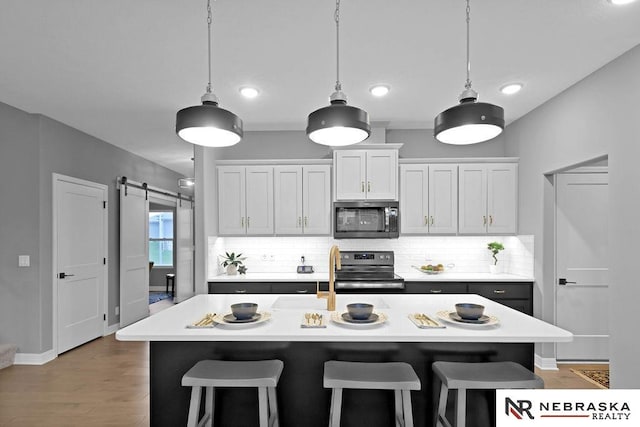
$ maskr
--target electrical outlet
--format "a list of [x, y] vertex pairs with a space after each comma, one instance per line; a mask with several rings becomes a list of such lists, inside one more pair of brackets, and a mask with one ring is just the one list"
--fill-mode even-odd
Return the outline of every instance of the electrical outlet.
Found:
[[21, 267], [29, 267], [30, 265], [30, 256], [28, 255], [19, 255], [18, 258], [18, 266]]
[[115, 309], [115, 315], [118, 316], [119, 314], [119, 306], [116, 306]]
[[261, 260], [263, 261], [267, 261], [268, 257], [266, 254], [262, 254], [261, 256]]
[[275, 260], [275, 255], [271, 254], [269, 256], [269, 260], [270, 262], [274, 262]]

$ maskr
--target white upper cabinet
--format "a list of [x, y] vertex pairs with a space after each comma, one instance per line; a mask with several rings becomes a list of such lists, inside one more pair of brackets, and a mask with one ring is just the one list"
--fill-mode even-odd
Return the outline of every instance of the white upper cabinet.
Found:
[[517, 164], [506, 163], [502, 164], [460, 164], [459, 169], [459, 234], [514, 234], [517, 230]]
[[457, 208], [458, 188], [457, 165], [447, 164], [414, 164], [404, 164], [400, 166], [401, 182], [400, 209], [401, 234], [455, 234], [457, 230]]
[[336, 190], [336, 200], [397, 200], [398, 150], [392, 149], [378, 149], [362, 150], [335, 150], [334, 155]]
[[330, 234], [331, 226], [330, 220], [331, 214], [330, 165], [311, 165], [307, 166], [274, 166], [274, 182], [275, 190], [274, 194], [275, 214], [275, 233], [281, 235], [318, 234]]
[[218, 195], [219, 235], [264, 235], [273, 234], [273, 166], [220, 166], [218, 170]]

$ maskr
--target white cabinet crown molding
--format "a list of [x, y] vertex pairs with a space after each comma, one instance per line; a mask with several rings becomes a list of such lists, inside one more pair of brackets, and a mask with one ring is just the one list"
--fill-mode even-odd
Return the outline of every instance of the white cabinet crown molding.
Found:
[[290, 165], [333, 165], [333, 158], [328, 158], [326, 159], [255, 159], [233, 160], [219, 160], [215, 162], [215, 166], [248, 166], [265, 165], [269, 166]]
[[375, 150], [382, 149], [386, 150], [391, 149], [396, 149], [398, 150], [405, 144], [401, 143], [370, 143], [368, 144], [361, 143], [345, 146], [335, 147], [331, 147], [331, 151], [352, 150]]
[[519, 157], [494, 157], [480, 158], [468, 157], [466, 158], [399, 158], [399, 164], [419, 164], [423, 163], [436, 164], [448, 163], [467, 164], [474, 163], [472, 164], [485, 163], [519, 163]]

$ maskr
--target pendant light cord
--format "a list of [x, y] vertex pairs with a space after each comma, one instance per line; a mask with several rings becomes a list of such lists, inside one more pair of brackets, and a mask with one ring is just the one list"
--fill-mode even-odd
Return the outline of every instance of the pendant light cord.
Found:
[[335, 88], [336, 92], [341, 92], [341, 85], [339, 76], [340, 64], [340, 54], [339, 31], [339, 24], [340, 4], [340, 0], [336, 0], [336, 7], [334, 15], [334, 19], [336, 24], [336, 84]]
[[470, 1], [466, 0], [466, 19], [467, 41], [466, 39], [467, 46], [466, 53], [467, 57], [466, 80], [465, 87], [467, 90], [471, 88], [470, 71]]
[[208, 34], [208, 83], [206, 89], [207, 94], [212, 93], [212, 87], [211, 83], [212, 79], [211, 52], [211, 37], [212, 17], [211, 0], [207, 0], [207, 8], [208, 16], [207, 14]]

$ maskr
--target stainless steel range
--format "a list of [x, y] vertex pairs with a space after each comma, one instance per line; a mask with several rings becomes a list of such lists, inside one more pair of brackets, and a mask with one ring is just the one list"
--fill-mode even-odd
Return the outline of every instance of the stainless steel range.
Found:
[[335, 286], [336, 290], [349, 290], [354, 291], [359, 290], [368, 291], [381, 290], [379, 291], [404, 289], [404, 279], [394, 272], [394, 251], [340, 251], [341, 269], [335, 271], [336, 275]]

